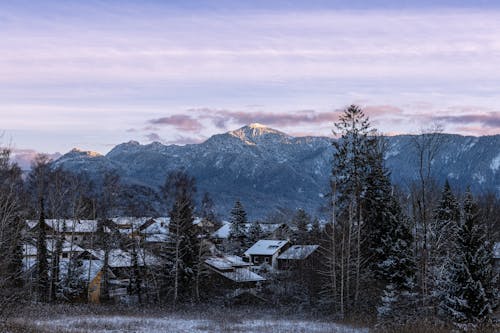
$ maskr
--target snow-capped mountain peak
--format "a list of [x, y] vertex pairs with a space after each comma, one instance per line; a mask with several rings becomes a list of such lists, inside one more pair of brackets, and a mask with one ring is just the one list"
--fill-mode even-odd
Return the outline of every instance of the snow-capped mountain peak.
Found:
[[253, 123], [232, 131], [228, 132], [229, 135], [236, 137], [248, 144], [256, 144], [263, 141], [285, 141], [291, 138], [290, 136], [282, 132], [266, 126], [262, 124], [258, 123]]

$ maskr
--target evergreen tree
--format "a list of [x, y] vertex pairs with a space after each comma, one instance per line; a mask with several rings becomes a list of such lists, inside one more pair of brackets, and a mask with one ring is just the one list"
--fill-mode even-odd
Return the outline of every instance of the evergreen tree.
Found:
[[44, 203], [43, 196], [40, 200], [40, 213], [38, 226], [37, 243], [37, 259], [36, 263], [37, 273], [37, 284], [36, 282], [38, 296], [38, 300], [42, 302], [46, 302], [47, 301], [49, 285], [48, 268], [47, 244], [46, 229], [44, 210]]
[[308, 233], [308, 243], [311, 244], [320, 244], [322, 236], [322, 233], [320, 223], [318, 218], [315, 218], [311, 224], [311, 228]]
[[332, 172], [332, 200], [335, 212], [333, 214], [336, 226], [332, 227], [332, 237], [341, 242], [338, 253], [330, 253], [336, 258], [330, 258], [338, 263], [330, 262], [334, 267], [338, 265], [338, 269], [331, 270], [340, 276], [335, 280], [339, 282], [339, 289], [334, 284], [330, 285], [339, 293], [340, 315], [344, 316], [346, 312], [360, 306], [359, 300], [363, 259], [361, 243], [363, 238], [363, 229], [366, 219], [363, 215], [363, 194], [366, 188], [366, 179], [370, 169], [370, 156], [373, 150], [374, 142], [373, 137], [374, 131], [371, 126], [368, 118], [358, 106], [351, 104], [341, 115], [335, 125], [334, 134], [341, 135], [339, 139], [333, 142], [334, 150]]
[[460, 209], [459, 204], [453, 193], [448, 180], [446, 180], [441, 197], [441, 198], [435, 211], [433, 238], [434, 256], [435, 261], [442, 262], [442, 259], [447, 257], [452, 249], [451, 248], [453, 241], [457, 234], [460, 222]]
[[385, 141], [381, 139], [369, 159], [370, 171], [366, 180], [366, 190], [364, 194], [365, 238], [366, 245], [364, 255], [371, 277], [367, 282], [366, 289], [375, 289], [377, 295], [381, 295], [381, 303], [377, 308], [379, 320], [396, 319], [404, 319], [410, 315], [409, 310], [414, 297], [413, 290], [415, 282], [415, 263], [412, 251], [413, 238], [408, 220], [403, 213], [399, 203], [394, 195], [390, 179], [390, 175], [384, 164], [384, 150]]
[[214, 203], [209, 193], [205, 192], [202, 199], [201, 204], [201, 218], [205, 219], [212, 222], [216, 222], [216, 215], [215, 210]]
[[169, 237], [163, 256], [166, 261], [167, 268], [170, 273], [165, 282], [172, 287], [165, 288], [172, 291], [174, 305], [181, 299], [188, 300], [195, 297], [195, 281], [197, 274], [196, 269], [198, 262], [199, 239], [196, 226], [193, 225], [194, 217], [194, 204], [193, 197], [196, 190], [195, 186], [194, 179], [181, 170], [176, 172], [171, 173], [167, 179], [165, 189], [172, 197], [174, 202], [170, 212]]
[[394, 228], [394, 223], [389, 223], [394, 221], [393, 211], [391, 211], [393, 199], [392, 188], [389, 172], [384, 165], [383, 150], [380, 150], [371, 156], [370, 163], [371, 168], [367, 180], [366, 190], [364, 193], [364, 207], [363, 211], [366, 223], [364, 229], [365, 236], [364, 257], [368, 267], [373, 274], [376, 281], [385, 277], [385, 273], [380, 271], [380, 263], [386, 261], [388, 254], [388, 247], [391, 244], [384, 244], [383, 239], [389, 238]]
[[480, 226], [477, 219], [478, 215], [477, 207], [469, 188], [463, 204], [463, 215], [454, 246], [454, 256], [449, 258], [448, 266], [449, 270], [443, 288], [441, 307], [442, 311], [458, 325], [478, 327], [489, 322], [494, 309], [498, 306], [498, 291], [496, 287], [497, 276], [493, 269], [493, 261], [492, 246], [486, 241], [485, 232]]
[[228, 239], [231, 243], [235, 254], [240, 255], [246, 250], [247, 242], [247, 215], [241, 202], [237, 200], [231, 212], [231, 216], [230, 221], [231, 225]]
[[252, 222], [248, 230], [248, 245], [250, 245], [250, 246], [254, 244], [264, 236], [264, 233], [260, 224], [258, 221]]
[[293, 219], [292, 223], [294, 227], [293, 237], [292, 241], [296, 244], [306, 244], [308, 237], [308, 227], [311, 221], [310, 216], [302, 209], [298, 209]]
[[380, 253], [385, 259], [378, 264], [377, 274], [386, 284], [381, 297], [381, 304], [378, 308], [379, 319], [383, 321], [389, 319], [392, 321], [405, 321], [414, 315], [416, 295], [413, 291], [415, 287], [415, 278], [416, 266], [412, 251], [413, 238], [408, 220], [402, 213], [400, 205], [394, 197], [391, 197], [390, 209], [386, 217], [386, 222], [389, 226], [386, 234], [382, 235], [381, 242]]

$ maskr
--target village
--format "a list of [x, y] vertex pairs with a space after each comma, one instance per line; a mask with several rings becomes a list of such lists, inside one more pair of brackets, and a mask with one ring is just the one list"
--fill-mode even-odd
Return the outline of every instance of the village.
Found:
[[[155, 272], [161, 271], [162, 260], [161, 253], [169, 237], [169, 217], [117, 217], [103, 221], [103, 226], [96, 220], [48, 219], [44, 220], [49, 268], [49, 274], [59, 274], [55, 281], [65, 281], [71, 273], [75, 282], [69, 282], [65, 285], [77, 284], [81, 287], [73, 286], [79, 293], [72, 293], [70, 301], [97, 303], [102, 299], [101, 294], [102, 280], [106, 273], [109, 278], [109, 298], [114, 303], [136, 303], [154, 295]], [[261, 291], [265, 285], [271, 283], [278, 273], [284, 285], [287, 279], [299, 279], [305, 288], [312, 288], [311, 283], [303, 284], [317, 277], [320, 261], [320, 244], [294, 243], [291, 239], [295, 228], [284, 223], [267, 223], [255, 222], [262, 231], [261, 239], [252, 244], [240, 255], [225, 250], [230, 236], [231, 222], [215, 223], [207, 219], [195, 218], [193, 224], [207, 250], [202, 257], [205, 275], [218, 286], [214, 292], [228, 301], [235, 302], [269, 302]], [[23, 267], [26, 285], [32, 295], [36, 293], [36, 273], [37, 251], [36, 238], [40, 222], [36, 220], [27, 220], [25, 240], [23, 247]], [[99, 228], [115, 238], [117, 246], [110, 248], [105, 266], [105, 252], [97, 241]], [[131, 286], [134, 272], [138, 267], [141, 277], [141, 300]], [[246, 223], [245, 228], [250, 229], [253, 223]], [[63, 292], [61, 288], [51, 286], [58, 289], [57, 293]]]

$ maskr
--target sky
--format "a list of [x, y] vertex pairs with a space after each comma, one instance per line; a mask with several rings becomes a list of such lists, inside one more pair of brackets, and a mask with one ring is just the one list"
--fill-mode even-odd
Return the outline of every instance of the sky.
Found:
[[467, 135], [500, 135], [500, 2], [435, 0], [310, 1], [240, 1], [218, 0], [192, 1], [115, 0], [53, 1], [1, 0], [0, 5], [0, 126], [2, 144], [9, 143], [19, 152], [28, 155], [34, 152], [63, 153], [75, 147], [106, 153], [116, 144], [132, 140], [145, 144], [156, 141], [168, 144], [200, 143], [212, 135], [257, 122], [293, 135], [331, 135], [333, 125], [342, 109], [351, 104], [359, 104], [371, 119], [372, 125], [385, 134], [415, 133], [435, 125], [441, 125], [445, 132]]

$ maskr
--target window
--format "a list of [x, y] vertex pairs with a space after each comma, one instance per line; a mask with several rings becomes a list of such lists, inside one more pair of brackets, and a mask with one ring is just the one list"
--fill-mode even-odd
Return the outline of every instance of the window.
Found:
[[254, 257], [253, 260], [254, 263], [258, 263], [259, 262], [258, 257]]
[[62, 253], [62, 257], [64, 258], [68, 258], [68, 253]]
[[266, 263], [269, 263], [269, 257], [266, 257], [265, 260]]

